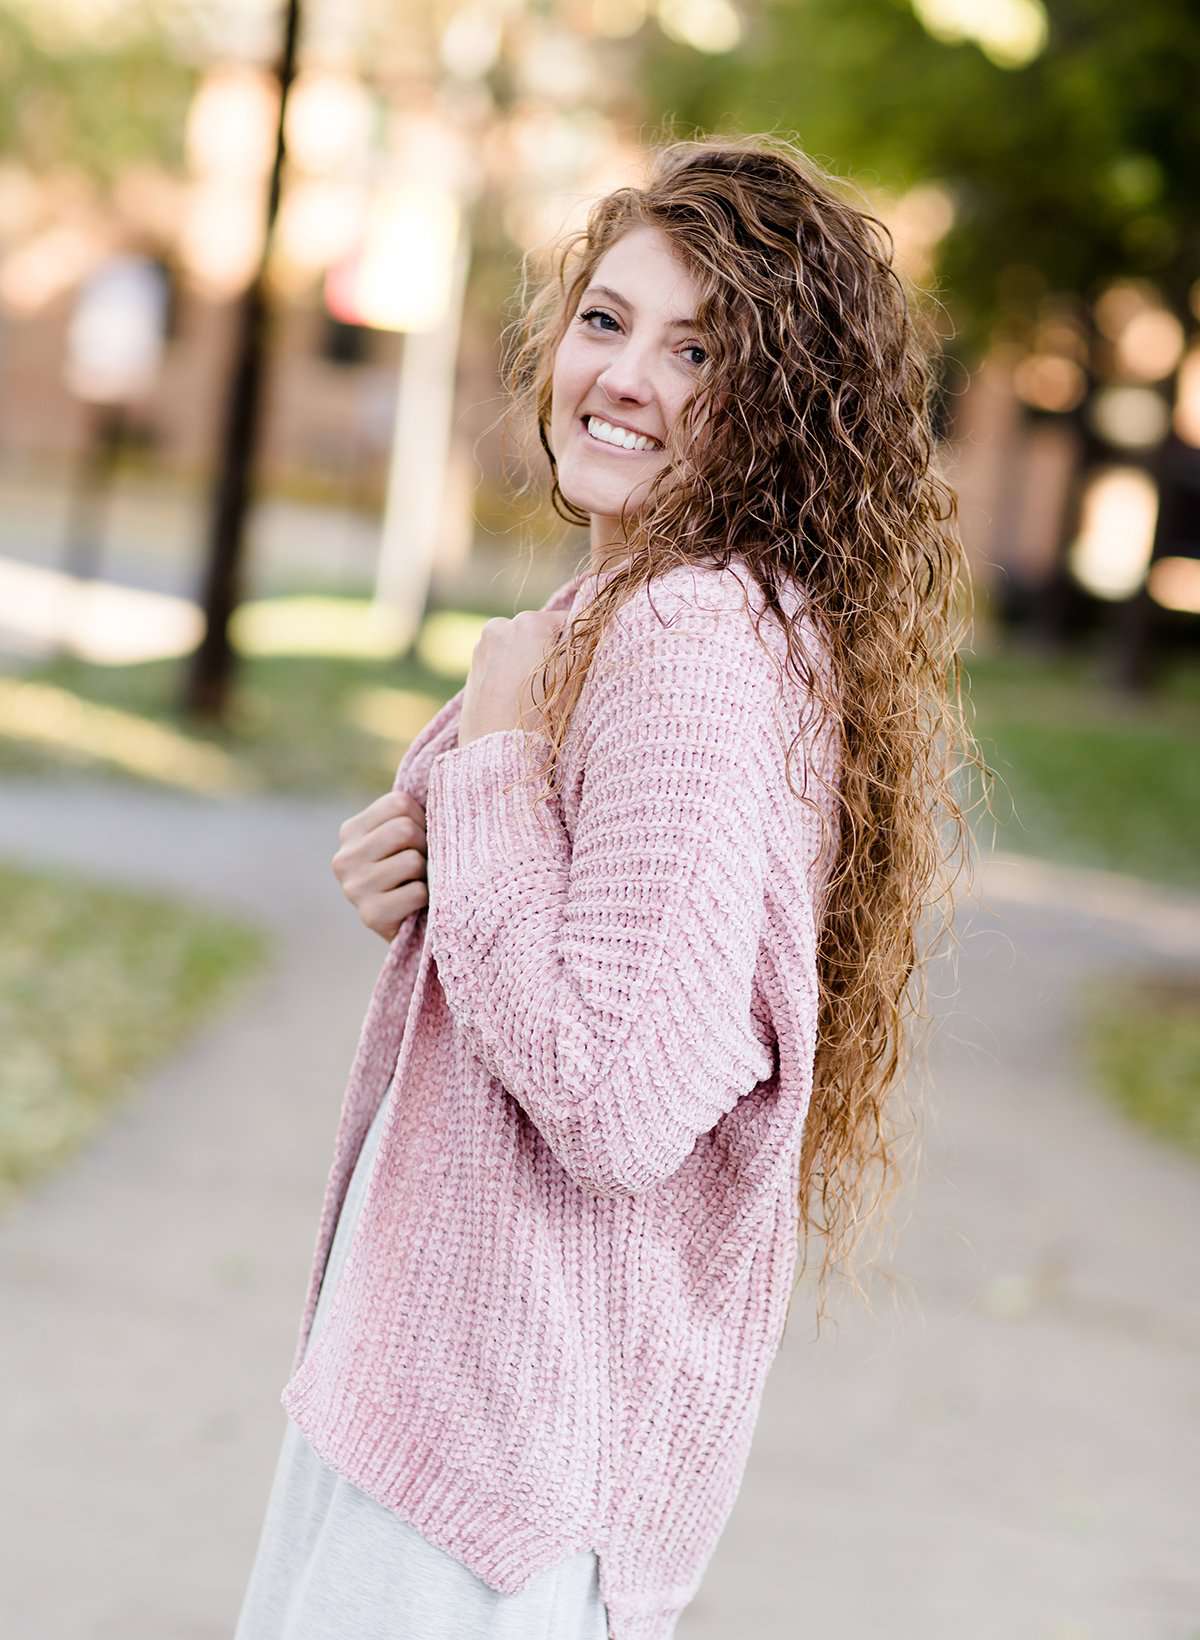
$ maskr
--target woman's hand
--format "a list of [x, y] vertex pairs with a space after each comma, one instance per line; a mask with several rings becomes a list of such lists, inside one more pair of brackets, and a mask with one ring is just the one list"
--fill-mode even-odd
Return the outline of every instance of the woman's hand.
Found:
[[511, 619], [496, 617], [487, 621], [476, 644], [466, 685], [458, 730], [459, 748], [492, 731], [517, 728], [534, 730], [540, 728], [542, 697], [538, 672], [546, 654], [558, 638], [567, 616], [564, 610], [521, 611]]
[[[365, 925], [390, 942], [405, 918], [428, 903], [426, 868], [427, 846], [424, 808], [404, 790], [392, 790], [343, 822], [339, 832], [339, 846], [331, 862], [334, 874]], [[486, 623], [475, 648], [459, 717], [458, 743], [460, 747], [496, 729], [538, 728], [542, 717], [538, 671], [545, 655], [557, 639], [566, 618], [565, 611], [522, 611], [512, 619], [494, 618]]]
[[427, 850], [424, 808], [404, 790], [392, 790], [343, 822], [339, 830], [339, 847], [332, 860], [332, 869], [344, 892], [365, 925], [390, 943], [405, 918], [427, 904], [426, 856]]

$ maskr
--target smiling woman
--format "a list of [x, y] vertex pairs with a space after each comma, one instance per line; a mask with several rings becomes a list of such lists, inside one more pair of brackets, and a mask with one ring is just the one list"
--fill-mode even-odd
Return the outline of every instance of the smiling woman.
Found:
[[353, 817], [345, 874], [402, 906], [347, 1085], [285, 1405], [291, 1421], [238, 1640], [546, 1640], [671, 1640], [734, 1505], [797, 1276], [798, 1237], [819, 1226], [827, 1241], [821, 1288], [881, 1200], [873, 1173], [894, 1167], [888, 1122], [920, 958], [915, 931], [931, 905], [952, 916], [943, 867], [967, 834], [955, 783], [973, 743], [949, 694], [963, 560], [951, 492], [933, 469], [928, 362], [878, 224], [781, 138], [676, 143], [658, 155], [647, 185], [608, 194], [562, 247], [526, 306], [506, 368], [514, 408], [538, 432], [559, 514], [589, 529], [590, 559], [541, 609], [486, 623], [465, 685], [409, 747], [381, 813]]
[[652, 226], [631, 227], [602, 257], [556, 350], [553, 375], [553, 409], [550, 432], [561, 489], [589, 517], [593, 562], [598, 568], [607, 549], [622, 541], [621, 510], [638, 506], [667, 460], [665, 443], [704, 367], [707, 352], [693, 333], [697, 287], [663, 232]]

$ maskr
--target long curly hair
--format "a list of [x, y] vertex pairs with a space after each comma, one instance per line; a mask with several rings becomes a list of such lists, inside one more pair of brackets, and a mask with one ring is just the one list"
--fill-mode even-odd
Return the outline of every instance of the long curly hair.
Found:
[[[742, 561], [787, 634], [788, 659], [838, 725], [840, 837], [826, 891], [819, 943], [819, 1021], [813, 1084], [796, 1179], [805, 1270], [810, 1229], [823, 1232], [817, 1329], [831, 1271], [840, 1270], [865, 1299], [851, 1257], [868, 1222], [897, 1189], [900, 1141], [913, 1133], [895, 1120], [897, 1096], [908, 1080], [916, 1020], [925, 1021], [925, 969], [953, 919], [951, 888], [970, 858], [968, 812], [955, 788], [966, 764], [991, 777], [964, 714], [959, 646], [972, 613], [969, 565], [954, 528], [958, 497], [935, 469], [932, 326], [918, 292], [893, 268], [891, 233], [792, 142], [773, 134], [672, 141], [654, 151], [644, 186], [621, 187], [595, 202], [583, 228], [524, 258], [517, 319], [505, 328], [502, 370], [509, 416], [536, 434], [549, 469], [554, 511], [574, 525], [591, 521], [562, 494], [549, 435], [554, 354], [600, 258], [629, 228], [659, 228], [701, 292], [696, 315], [708, 362], [667, 439], [665, 460], [633, 512], [622, 512], [623, 561], [547, 652], [539, 680], [544, 727], [551, 744], [543, 796], [553, 788], [566, 727], [597, 644], [615, 608], [650, 579], [678, 563]], [[783, 578], [799, 583], [833, 669], [827, 682], [802, 653], [800, 611], [789, 619], [777, 592]], [[922, 941], [919, 926], [940, 906], [943, 914]]]

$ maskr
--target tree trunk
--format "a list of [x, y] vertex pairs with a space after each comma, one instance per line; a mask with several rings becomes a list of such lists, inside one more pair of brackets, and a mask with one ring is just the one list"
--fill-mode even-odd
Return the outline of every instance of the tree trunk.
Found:
[[217, 721], [224, 716], [234, 673], [234, 656], [228, 630], [230, 618], [240, 599], [246, 521], [253, 490], [254, 469], [260, 430], [269, 320], [266, 280], [286, 156], [285, 119], [288, 95], [295, 71], [301, 0], [288, 0], [283, 45], [277, 71], [280, 93], [274, 157], [268, 195], [264, 239], [258, 267], [239, 304], [235, 335], [234, 363], [227, 394], [218, 465], [211, 505], [208, 554], [202, 598], [206, 624], [204, 635], [188, 665], [182, 707], [185, 714]]

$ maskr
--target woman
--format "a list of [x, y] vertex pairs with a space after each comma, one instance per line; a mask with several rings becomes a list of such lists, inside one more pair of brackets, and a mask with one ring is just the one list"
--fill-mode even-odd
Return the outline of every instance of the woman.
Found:
[[964, 579], [953, 492], [931, 470], [927, 354], [874, 222], [788, 143], [774, 137], [671, 144], [646, 183], [602, 199], [528, 303], [507, 365], [514, 406], [536, 423], [561, 514], [590, 528], [590, 562], [540, 610], [486, 623], [466, 684], [408, 749], [392, 792], [344, 824], [333, 868], [365, 922], [390, 941], [345, 1095], [292, 1377], [281, 1395], [290, 1419], [237, 1640], [450, 1639], [667, 1640], [697, 1588], [734, 1501], [794, 1284], [797, 1241], [822, 1201], [826, 1277], [863, 1225], [863, 1177], [892, 1158], [882, 1115], [898, 1069], [918, 957], [914, 930], [948, 859], [945, 819], [966, 835], [951, 783], [956, 750], [974, 756], [958, 693], [954, 601]]

